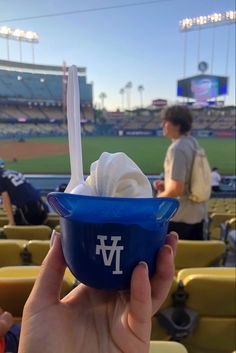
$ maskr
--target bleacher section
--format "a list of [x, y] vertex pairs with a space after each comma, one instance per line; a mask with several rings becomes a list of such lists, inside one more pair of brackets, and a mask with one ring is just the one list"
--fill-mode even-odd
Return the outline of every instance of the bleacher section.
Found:
[[[45, 65], [45, 72], [38, 72], [37, 67], [31, 72], [23, 71], [16, 67], [15, 70], [4, 69], [0, 68], [0, 97], [28, 99], [33, 100], [46, 100], [61, 101], [63, 92], [63, 74], [62, 70], [56, 74], [52, 74], [46, 73], [47, 68]], [[86, 82], [86, 76], [79, 76], [79, 82], [81, 101], [82, 104], [92, 104], [92, 85]]]
[[[18, 127], [10, 125], [20, 122], [35, 123], [61, 121], [66, 119], [65, 108], [66, 84], [68, 68], [58, 66], [37, 65], [0, 60], [0, 123], [9, 124], [9, 127], [5, 126], [6, 130], [2, 131], [1, 137], [12, 137], [7, 135], [7, 130], [18, 130]], [[81, 116], [81, 120], [85, 122], [93, 120], [93, 105], [92, 84], [87, 83], [85, 68], [78, 68], [78, 78], [80, 90]], [[20, 125], [21, 134], [27, 133], [30, 129], [27, 125]], [[35, 126], [32, 126], [31, 130], [35, 131]]]
[[[140, 109], [133, 112], [123, 114], [122, 116], [118, 116], [111, 113], [104, 114], [105, 121], [113, 124], [115, 130], [119, 131], [122, 130], [156, 130], [161, 129], [160, 109], [152, 110], [142, 109], [141, 111]], [[216, 108], [209, 107], [200, 109], [192, 108], [193, 118], [193, 130], [201, 130], [205, 129], [216, 130], [235, 130], [235, 107], [220, 107]]]
[[0, 138], [19, 138], [26, 137], [49, 136], [65, 136], [67, 133], [67, 126], [64, 124], [48, 124], [50, 123], [32, 124], [25, 123], [23, 124], [4, 124], [0, 123]]

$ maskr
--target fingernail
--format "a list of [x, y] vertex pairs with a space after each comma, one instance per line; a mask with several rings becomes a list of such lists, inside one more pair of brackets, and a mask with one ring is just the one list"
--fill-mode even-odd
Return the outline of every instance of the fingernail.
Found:
[[50, 240], [50, 249], [52, 247], [56, 236], [57, 236], [61, 235], [54, 229], [52, 232]]
[[146, 262], [144, 261], [140, 261], [139, 264], [140, 265], [144, 268], [145, 268], [145, 269], [148, 273], [148, 266]]
[[171, 235], [175, 236], [178, 241], [179, 239], [179, 237], [177, 232], [173, 231], [171, 231], [169, 235]]
[[166, 244], [162, 247], [165, 248], [169, 253], [170, 254], [173, 256], [173, 250], [171, 246], [167, 244]]

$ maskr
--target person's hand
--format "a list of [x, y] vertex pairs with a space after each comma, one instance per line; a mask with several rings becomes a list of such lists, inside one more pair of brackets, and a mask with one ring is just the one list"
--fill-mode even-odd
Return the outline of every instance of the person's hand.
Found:
[[153, 183], [153, 187], [159, 192], [165, 191], [164, 190], [164, 181], [162, 180], [155, 180]]
[[7, 333], [14, 323], [14, 319], [10, 312], [4, 311], [0, 306], [0, 338], [4, 337], [6, 333]]
[[174, 273], [174, 254], [176, 250], [177, 238], [176, 234], [170, 234], [167, 238], [166, 244], [159, 252], [156, 263], [156, 270], [150, 281], [148, 276], [147, 265], [143, 263], [138, 264], [134, 270], [132, 275], [130, 292], [119, 291], [115, 292], [97, 290], [80, 284], [61, 300], [59, 298], [61, 284], [66, 266], [61, 247], [60, 236], [57, 232], [54, 237], [53, 245], [43, 263], [40, 273], [24, 308], [19, 349], [18, 353], [138, 353], [148, 353], [151, 329], [151, 317], [158, 310], [165, 299], [171, 286]]

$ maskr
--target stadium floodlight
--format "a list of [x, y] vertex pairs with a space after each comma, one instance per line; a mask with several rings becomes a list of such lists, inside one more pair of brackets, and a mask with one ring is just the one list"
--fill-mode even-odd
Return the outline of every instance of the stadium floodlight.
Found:
[[180, 21], [179, 24], [180, 31], [188, 31], [195, 30], [201, 28], [208, 27], [212, 25], [222, 25], [231, 24], [235, 22], [236, 20], [236, 11], [234, 11], [230, 10], [222, 13], [215, 13], [208, 15], [204, 16], [200, 16], [192, 18], [186, 18]]
[[37, 33], [32, 31], [27, 31], [19, 29], [14, 29], [6, 26], [2, 26], [1, 28], [0, 26], [0, 37], [2, 37], [6, 39], [7, 47], [7, 56], [8, 60], [10, 60], [9, 41], [10, 40], [15, 40], [19, 42], [20, 60], [21, 62], [22, 60], [22, 42], [26, 42], [31, 43], [32, 47], [32, 60], [34, 64], [34, 44], [39, 42], [39, 37]]
[[39, 39], [39, 37], [37, 33], [32, 31], [27, 31], [19, 29], [14, 29], [6, 26], [2, 26], [1, 28], [0, 26], [0, 37], [4, 37], [4, 38], [16, 40], [29, 42], [32, 43], [38, 43]]

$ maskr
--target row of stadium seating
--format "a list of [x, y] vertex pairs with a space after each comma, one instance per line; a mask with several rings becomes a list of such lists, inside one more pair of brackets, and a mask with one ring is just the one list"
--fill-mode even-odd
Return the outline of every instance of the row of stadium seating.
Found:
[[[231, 231], [235, 224], [236, 213], [232, 213], [214, 213], [209, 216], [208, 221], [206, 224], [205, 237], [205, 239], [212, 240], [221, 240], [225, 241], [227, 237], [227, 233], [225, 233], [226, 228], [227, 229]], [[59, 220], [58, 216], [53, 214], [49, 214], [48, 221], [47, 219], [46, 226], [49, 226], [50, 232], [51, 230], [59, 225]], [[0, 228], [5, 226], [8, 224], [8, 220], [5, 214], [0, 212]], [[1, 233], [3, 232], [1, 229]]]
[[64, 124], [47, 124], [49, 123], [41, 124], [30, 124], [26, 123], [22, 124], [23, 123], [17, 124], [4, 124], [0, 123], [0, 137], [15, 138], [33, 136], [65, 136], [67, 133], [67, 126]]
[[[138, 111], [129, 114], [125, 113], [119, 117], [114, 117], [111, 113], [104, 111], [99, 113], [98, 117], [95, 125], [101, 125], [105, 122], [111, 124], [114, 130], [141, 129], [147, 130], [152, 129], [160, 129], [161, 127], [160, 110], [155, 112], [146, 110], [144, 115]], [[61, 120], [65, 118], [65, 115], [62, 110], [62, 104], [60, 107], [52, 106], [48, 107], [43, 104], [43, 105], [38, 102], [37, 106], [33, 105], [29, 106], [22, 104], [9, 105], [3, 104], [0, 105], [0, 119], [5, 119], [6, 121], [13, 118], [38, 119], [48, 120], [51, 119], [57, 119]], [[193, 110], [193, 129], [197, 129], [227, 130], [235, 128], [235, 110], [233, 115], [230, 110], [223, 116], [218, 116], [218, 111], [216, 110], [210, 111], [210, 115], [204, 112], [198, 113]], [[82, 116], [82, 119], [86, 120], [93, 121], [93, 114], [92, 109], [83, 108], [81, 112]]]
[[[160, 116], [155, 116], [151, 118], [149, 117], [145, 117], [145, 121], [143, 116], [136, 115], [135, 117], [125, 116], [121, 119], [117, 119], [114, 123], [116, 130], [131, 129], [160, 129], [162, 126]], [[204, 117], [195, 117], [193, 121], [193, 129], [211, 129], [215, 130], [219, 129], [223, 130], [234, 129], [235, 127], [235, 117], [231, 116], [225, 116], [224, 118], [220, 118], [219, 120], [215, 117], [211, 117], [210, 120], [207, 116], [204, 120]]]
[[[30, 239], [45, 239], [47, 234], [46, 226], [37, 226], [26, 229], [26, 228], [18, 232], [18, 237], [21, 231], [21, 237], [14, 238], [17, 229], [10, 229], [10, 226], [6, 226], [5, 233], [7, 235], [7, 239], [0, 239], [0, 267], [7, 266], [32, 265], [41, 265], [42, 262], [49, 250], [50, 244], [49, 237], [45, 240], [27, 240]], [[195, 241], [179, 240], [175, 261], [176, 273], [185, 268], [214, 266], [222, 265], [226, 249], [225, 243], [221, 241]]]
[[[56, 74], [49, 74], [33, 72], [19, 71], [13, 71], [0, 69], [0, 97], [8, 97], [29, 99], [46, 100], [55, 100], [62, 101], [63, 84], [63, 80], [62, 69], [60, 75]], [[81, 100], [84, 101], [92, 102], [92, 85], [86, 83], [86, 76], [80, 76], [79, 81]]]
[[[233, 220], [236, 216], [236, 198], [211, 198], [208, 203], [208, 221], [206, 225], [206, 238], [213, 240], [220, 240], [220, 239], [224, 240], [225, 236], [222, 239], [222, 229], [221, 225], [228, 221]], [[55, 213], [50, 213], [46, 225], [52, 228], [56, 227], [59, 223], [59, 216]], [[8, 221], [6, 216], [1, 205], [0, 206], [0, 227], [7, 225]]]
[[37, 107], [30, 105], [5, 105], [1, 104], [0, 107], [0, 117], [1, 119], [5, 118], [6, 120], [10, 118], [42, 119], [48, 120], [51, 119], [61, 119], [61, 120], [65, 118], [65, 115], [62, 110], [62, 107], [46, 107], [40, 106], [40, 103]]
[[[176, 340], [181, 342], [187, 349], [191, 353], [225, 353], [232, 352], [235, 347], [235, 326], [236, 322], [235, 315], [235, 268], [212, 267], [214, 268], [195, 268], [185, 269], [179, 272], [173, 280], [172, 287], [168, 296], [159, 311], [153, 319], [152, 326], [152, 340]], [[40, 266], [7, 266], [0, 268], [0, 301], [3, 308], [11, 312], [18, 322], [21, 320], [23, 308], [39, 272]], [[77, 284], [68, 269], [65, 272], [61, 294], [62, 298], [73, 289]]]

